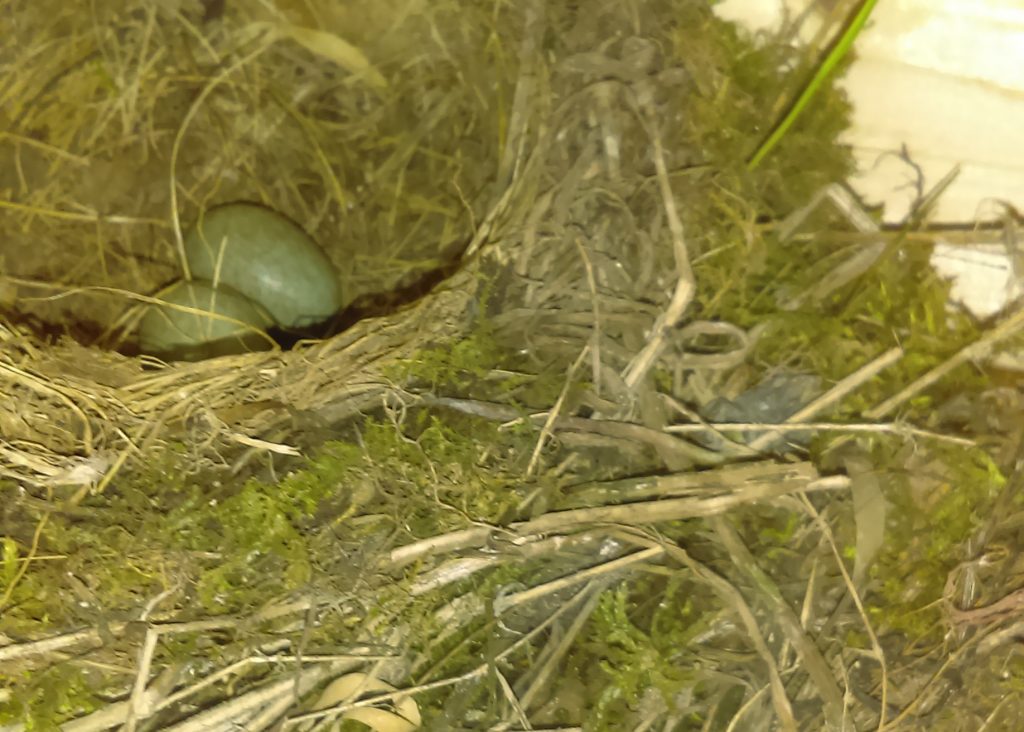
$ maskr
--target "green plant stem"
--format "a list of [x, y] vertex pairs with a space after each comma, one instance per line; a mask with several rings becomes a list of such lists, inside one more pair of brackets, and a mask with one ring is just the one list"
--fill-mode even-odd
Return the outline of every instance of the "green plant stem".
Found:
[[831, 73], [846, 56], [852, 47], [853, 43], [868, 20], [877, 0], [864, 0], [855, 15], [849, 22], [839, 39], [819, 65], [814, 75], [805, 87], [786, 115], [748, 161], [747, 170], [754, 170], [774, 148], [789, 130]]

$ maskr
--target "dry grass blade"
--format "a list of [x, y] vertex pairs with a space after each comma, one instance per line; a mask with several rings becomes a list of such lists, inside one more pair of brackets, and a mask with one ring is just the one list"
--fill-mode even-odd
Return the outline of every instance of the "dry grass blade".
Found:
[[722, 596], [738, 615], [758, 654], [768, 669], [772, 702], [777, 719], [782, 729], [794, 731], [798, 729], [797, 722], [794, 716], [791, 701], [788, 697], [775, 660], [760, 630], [755, 615], [738, 590], [724, 578], [712, 570], [691, 558], [687, 552], [678, 546], [660, 547], [659, 542], [641, 534], [624, 533], [623, 537], [637, 544], [662, 549], [668, 556], [677, 560], [692, 571], [697, 578], [706, 583], [718, 594]]
[[758, 567], [755, 559], [733, 528], [722, 517], [713, 517], [711, 524], [718, 538], [726, 548], [737, 568], [751, 579], [760, 594], [770, 607], [770, 614], [796, 650], [817, 691], [825, 703], [827, 723], [831, 729], [841, 730], [845, 728], [844, 721], [848, 717], [843, 691], [837, 686], [830, 667], [821, 652], [807, 633], [771, 578]]

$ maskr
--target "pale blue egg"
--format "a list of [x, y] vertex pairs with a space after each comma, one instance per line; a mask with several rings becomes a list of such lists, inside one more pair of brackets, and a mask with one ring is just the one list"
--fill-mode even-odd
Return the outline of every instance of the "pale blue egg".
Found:
[[264, 350], [273, 344], [263, 331], [272, 324], [269, 314], [258, 305], [226, 285], [215, 287], [211, 282], [203, 280], [179, 281], [157, 298], [169, 305], [149, 305], [139, 325], [139, 345], [143, 352], [171, 360], [199, 360], [216, 356]]
[[301, 328], [323, 323], [339, 311], [342, 305], [342, 293], [338, 274], [326, 254], [302, 228], [280, 213], [254, 203], [238, 202], [217, 206], [206, 211], [188, 234], [185, 243], [185, 254], [192, 277], [228, 285], [265, 308], [280, 327]]

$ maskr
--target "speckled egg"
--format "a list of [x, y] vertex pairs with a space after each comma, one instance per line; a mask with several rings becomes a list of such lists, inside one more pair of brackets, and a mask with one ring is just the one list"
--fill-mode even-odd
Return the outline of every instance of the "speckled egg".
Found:
[[324, 252], [302, 228], [283, 215], [261, 205], [237, 201], [208, 209], [185, 238], [185, 253], [192, 277], [227, 284], [267, 310], [278, 325], [284, 328], [302, 328], [324, 322], [341, 309], [342, 295], [338, 273]]
[[264, 309], [230, 287], [223, 285], [215, 287], [208, 280], [179, 281], [157, 298], [169, 304], [192, 309], [188, 310], [167, 306], [151, 305], [147, 309], [139, 325], [139, 346], [143, 352], [171, 360], [198, 360], [218, 356], [267, 349], [272, 343], [263, 332], [271, 323], [271, 319]]

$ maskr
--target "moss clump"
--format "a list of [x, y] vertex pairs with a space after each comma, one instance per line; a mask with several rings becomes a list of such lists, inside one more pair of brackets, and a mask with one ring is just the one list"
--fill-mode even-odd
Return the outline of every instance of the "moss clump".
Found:
[[[400, 361], [388, 370], [386, 375], [396, 382], [437, 395], [472, 395], [474, 399], [530, 408], [547, 408], [556, 401], [565, 387], [568, 376], [562, 364], [546, 364], [540, 367], [522, 351], [513, 349], [501, 341], [490, 321], [483, 319], [476, 323], [472, 331], [454, 344], [420, 349], [413, 357]], [[575, 404], [576, 397], [588, 384], [584, 376], [575, 376], [569, 384], [568, 403]]]
[[995, 500], [1006, 484], [1006, 479], [985, 451], [959, 448], [936, 448], [928, 452], [928, 462], [911, 462], [906, 449], [897, 450], [879, 441], [870, 452], [879, 465], [907, 464], [907, 471], [893, 470], [884, 494], [891, 505], [886, 544], [871, 570], [878, 589], [878, 595], [871, 598], [870, 614], [880, 628], [904, 633], [914, 642], [938, 642], [945, 631], [941, 602], [950, 572], [962, 559], [961, 548], [990, 513]]
[[[774, 151], [753, 173], [747, 170], [747, 161], [770, 131], [785, 104], [794, 98], [812, 70], [808, 60], [783, 44], [752, 38], [748, 32], [719, 20], [694, 3], [679, 7], [680, 20], [670, 33], [675, 55], [685, 64], [697, 92], [680, 101], [679, 123], [671, 129], [683, 139], [668, 141], [672, 149], [698, 151], [700, 158], [688, 161], [692, 165], [707, 165], [714, 173], [712, 181], [702, 181], [712, 205], [703, 211], [688, 211], [689, 216], [704, 215], [715, 219], [715, 227], [702, 226], [695, 230], [722, 232], [722, 223], [744, 206], [757, 217], [785, 215], [804, 205], [822, 186], [843, 180], [854, 170], [850, 151], [834, 144], [839, 135], [848, 128], [851, 106], [841, 91], [827, 84]], [[791, 69], [780, 76], [780, 68]], [[733, 222], [741, 226], [742, 216]]]
[[[595, 694], [593, 707], [587, 711], [592, 730], [621, 730], [622, 720], [630, 718], [646, 697], [656, 693], [667, 708], [674, 707], [676, 695], [688, 689], [697, 699], [701, 696], [700, 681], [702, 675], [697, 669], [694, 640], [706, 627], [707, 619], [692, 597], [693, 586], [674, 575], [666, 582], [664, 578], [648, 578], [604, 593], [588, 625], [587, 654], [577, 656], [572, 664], [579, 669], [591, 669], [582, 673]], [[697, 717], [692, 722], [701, 723]]]
[[27, 720], [24, 729], [28, 732], [50, 732], [60, 729], [60, 723], [70, 718], [91, 712], [105, 705], [105, 701], [95, 694], [96, 688], [102, 686], [100, 679], [109, 675], [94, 669], [88, 670], [68, 664], [59, 664], [39, 671], [25, 672], [19, 676], [0, 672], [0, 685], [12, 691], [10, 700], [0, 702], [0, 721]]
[[[948, 312], [948, 283], [931, 274], [927, 250], [893, 243], [868, 272], [819, 301], [806, 296], [796, 308], [784, 305], [813, 290], [824, 276], [855, 250], [842, 244], [849, 223], [831, 215], [828, 229], [816, 232], [808, 239], [765, 243], [764, 258], [737, 257], [735, 251], [719, 251], [698, 264], [699, 300], [704, 316], [724, 319], [746, 328], [759, 325], [764, 329], [754, 350], [755, 361], [768, 367], [783, 365], [790, 370], [820, 374], [828, 383], [837, 381], [892, 347], [900, 346], [906, 354], [900, 362], [841, 402], [841, 416], [860, 415], [947, 359], [979, 336], [978, 326], [965, 315]], [[986, 382], [982, 374], [972, 367], [962, 367], [937, 386], [902, 408], [904, 417], [927, 424], [931, 406], [955, 393], [982, 389]], [[869, 245], [857, 236], [855, 247]]]
[[[54, 514], [43, 533], [41, 552], [60, 555], [59, 561], [35, 562], [13, 591], [4, 626], [31, 638], [51, 627], [90, 624], [98, 611], [109, 617], [129, 617], [142, 598], [170, 590], [173, 598], [206, 615], [247, 615], [296, 591], [360, 592], [376, 582], [351, 557], [394, 540], [407, 541], [466, 526], [472, 521], [497, 521], [519, 501], [516, 467], [526, 434], [501, 432], [488, 422], [448, 423], [421, 410], [403, 424], [366, 420], [353, 441], [329, 441], [277, 482], [252, 478], [239, 486], [221, 482], [216, 471], [191, 471], [191, 455], [172, 447], [146, 471], [126, 472], [106, 494], [89, 499], [84, 517], [74, 519]], [[0, 708], [0, 721], [24, 719], [26, 707], [39, 719], [67, 719], [85, 711], [91, 697], [84, 692], [100, 693], [122, 680], [53, 671], [53, 677], [33, 672], [19, 675], [12, 669], [7, 678], [18, 701]], [[229, 633], [200, 643], [204, 657], [229, 659], [254, 640]], [[197, 653], [197, 636], [167, 638], [158, 648], [157, 661], [163, 663]], [[392, 616], [393, 622], [420, 622], [423, 616], [405, 617], [410, 598], [400, 592], [389, 600], [380, 593], [373, 607]], [[311, 633], [310, 642], [340, 643], [339, 626], [329, 623]], [[88, 587], [68, 586], [70, 565], [72, 578], [89, 578]], [[109, 649], [115, 652], [131, 639], [117, 637]], [[358, 513], [374, 520], [350, 524]], [[329, 639], [323, 628], [334, 629]]]

